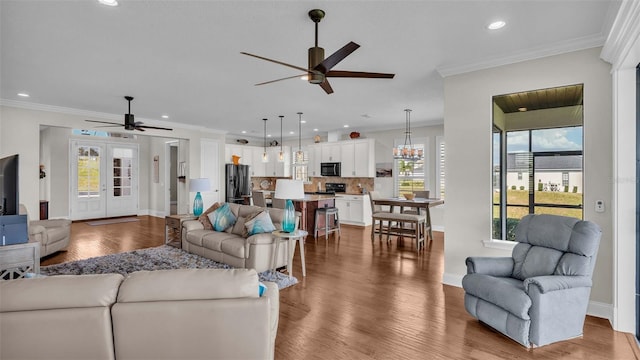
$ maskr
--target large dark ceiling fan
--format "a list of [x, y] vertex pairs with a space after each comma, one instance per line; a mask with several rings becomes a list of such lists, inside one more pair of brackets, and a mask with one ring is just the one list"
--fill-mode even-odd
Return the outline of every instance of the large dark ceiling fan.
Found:
[[102, 121], [92, 120], [86, 120], [84, 121], [96, 123], [108, 124], [110, 125], [99, 127], [106, 127], [123, 126], [127, 130], [132, 130], [145, 131], [145, 129], [172, 130], [171, 128], [158, 127], [152, 126], [143, 125], [143, 122], [138, 121], [137, 123], [134, 119], [134, 114], [131, 114], [131, 102], [134, 98], [130, 96], [123, 97], [128, 101], [128, 113], [124, 115], [124, 124], [119, 123]]
[[[242, 54], [282, 65], [299, 70], [307, 74], [309, 83], [318, 84], [328, 95], [334, 92], [327, 78], [331, 77], [354, 78], [380, 78], [391, 79], [396, 74], [364, 72], [352, 71], [332, 70], [333, 67], [361, 46], [351, 41], [350, 42], [328, 57], [324, 59], [324, 49], [318, 46], [318, 24], [325, 15], [325, 11], [318, 9], [314, 9], [309, 11], [308, 15], [315, 24], [315, 46], [308, 49], [308, 68], [304, 68], [264, 57], [244, 52]], [[296, 75], [294, 76], [278, 79], [256, 84], [254, 85], [263, 85], [289, 79], [298, 78], [302, 75]]]

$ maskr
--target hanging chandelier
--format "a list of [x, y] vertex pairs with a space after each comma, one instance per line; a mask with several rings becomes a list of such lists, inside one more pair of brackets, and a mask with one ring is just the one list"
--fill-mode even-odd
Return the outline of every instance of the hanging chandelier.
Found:
[[304, 153], [301, 148], [301, 125], [302, 121], [301, 118], [302, 112], [298, 112], [299, 118], [299, 122], [298, 143], [298, 149], [295, 154], [295, 164], [304, 164], [305, 162], [304, 157]]
[[404, 145], [399, 145], [393, 149], [393, 159], [410, 160], [419, 160], [423, 159], [424, 154], [422, 149], [416, 149], [412, 144], [411, 139], [410, 116], [411, 109], [405, 109], [406, 116], [405, 127], [405, 136]]
[[266, 162], [265, 163], [269, 161], [268, 156], [268, 154], [266, 148], [266, 136], [267, 120], [269, 120], [265, 118], [263, 119], [264, 123], [264, 130], [263, 145], [263, 149], [262, 162]]
[[285, 116], [281, 115], [280, 116], [280, 150], [278, 158], [279, 163], [280, 162], [284, 162], [285, 160], [285, 158], [283, 150], [283, 117]]

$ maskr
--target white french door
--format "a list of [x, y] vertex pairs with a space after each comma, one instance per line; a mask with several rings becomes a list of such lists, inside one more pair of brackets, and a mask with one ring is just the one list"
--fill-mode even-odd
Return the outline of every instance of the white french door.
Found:
[[71, 189], [70, 194], [71, 216], [72, 220], [134, 215], [138, 213], [138, 144], [103, 143], [73, 140], [71, 144], [71, 170], [70, 179]]

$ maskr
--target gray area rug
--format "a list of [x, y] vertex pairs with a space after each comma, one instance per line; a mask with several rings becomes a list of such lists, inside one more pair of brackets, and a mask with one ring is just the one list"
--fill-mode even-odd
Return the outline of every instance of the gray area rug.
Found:
[[[188, 268], [205, 268], [230, 269], [234, 267], [195, 255], [168, 245], [98, 257], [41, 267], [40, 273], [47, 276], [56, 275], [74, 275], [116, 273], [124, 275], [137, 271], [146, 270], [150, 271], [157, 270]], [[266, 271], [258, 274], [260, 281], [270, 281], [278, 284], [280, 290], [298, 283], [296, 278], [278, 272]]]

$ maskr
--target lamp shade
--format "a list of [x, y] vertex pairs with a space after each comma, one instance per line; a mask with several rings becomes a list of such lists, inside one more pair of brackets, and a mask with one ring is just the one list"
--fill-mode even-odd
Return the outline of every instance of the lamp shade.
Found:
[[210, 182], [209, 178], [197, 178], [195, 179], [190, 179], [189, 187], [189, 191], [192, 192], [205, 192], [210, 190]]
[[283, 199], [300, 199], [304, 198], [304, 186], [302, 180], [277, 179], [276, 182], [275, 192], [273, 196], [274, 198]]

